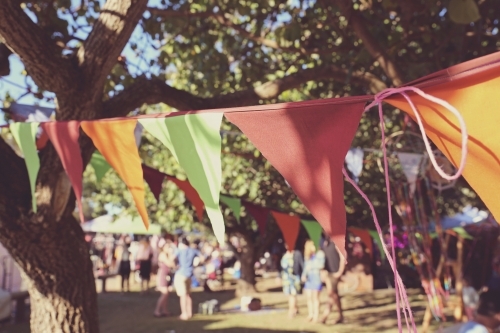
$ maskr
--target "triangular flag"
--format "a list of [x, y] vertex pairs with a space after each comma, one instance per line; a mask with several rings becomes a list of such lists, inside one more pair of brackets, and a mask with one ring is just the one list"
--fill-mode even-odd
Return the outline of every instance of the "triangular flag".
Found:
[[420, 164], [424, 155], [420, 154], [412, 153], [402, 153], [400, 152], [395, 154], [399, 157], [398, 158], [400, 163], [407, 180], [410, 185], [410, 194], [413, 195], [417, 186], [417, 179], [420, 172]]
[[322, 100], [308, 102], [255, 107], [245, 112], [226, 112], [225, 116], [243, 131], [255, 146], [284, 177], [301, 200], [319, 222], [327, 234], [338, 246], [345, 258], [345, 243], [346, 221], [343, 187], [344, 182], [342, 172], [345, 157], [350, 146], [363, 112], [365, 103], [369, 100], [370, 96]]
[[321, 225], [316, 221], [301, 220], [301, 222], [308, 234], [310, 239], [313, 241], [317, 249], [320, 249], [320, 241], [322, 234], [322, 230], [323, 232]]
[[373, 230], [368, 230], [368, 232], [375, 243], [377, 245], [381, 258], [382, 259], [384, 260], [386, 258], [385, 253], [383, 248], [381, 239], [377, 231]]
[[224, 220], [219, 205], [219, 199], [222, 176], [221, 165], [221, 146], [220, 127], [223, 113], [204, 113], [162, 118], [146, 118], [138, 120], [149, 133], [162, 142], [172, 153], [186, 173], [189, 181], [197, 191], [204, 203], [216, 237], [219, 243], [223, 244], [225, 231]]
[[[497, 90], [500, 85], [500, 51], [465, 63], [460, 64], [430, 75], [408, 84], [421, 89], [426, 93], [446, 101], [459, 111], [465, 122], [468, 134], [468, 153], [463, 176], [480, 197], [496, 219], [500, 222], [500, 192], [497, 187], [500, 182], [500, 132], [497, 127], [500, 122], [500, 112], [496, 112], [500, 103], [500, 95]], [[454, 115], [443, 107], [411, 93], [409, 95], [421, 115], [427, 135], [448, 159], [457, 167], [460, 163], [462, 148], [462, 140], [460, 127]], [[387, 102], [406, 112], [415, 120], [413, 112], [404, 98], [397, 96], [392, 96]]]
[[134, 135], [137, 147], [140, 147], [142, 136], [143, 130], [143, 126], [138, 122], [136, 125], [134, 132]]
[[111, 168], [111, 167], [104, 157], [97, 151], [95, 151], [92, 156], [91, 159], [90, 163], [95, 173], [97, 181], [100, 182], [105, 175]]
[[143, 174], [144, 179], [149, 186], [151, 191], [158, 202], [162, 189], [162, 185], [166, 175], [163, 173], [157, 170], [142, 164]]
[[348, 169], [351, 173], [356, 184], [359, 180], [359, 176], [361, 175], [363, 167], [363, 161], [364, 153], [363, 149], [359, 148], [351, 148], [347, 153], [345, 160]]
[[150, 227], [144, 200], [145, 196], [143, 174], [141, 166], [141, 160], [139, 156], [134, 136], [137, 120], [133, 119], [123, 119], [125, 120], [101, 121], [85, 121], [81, 122], [81, 126], [84, 131], [92, 140], [96, 147], [106, 159], [109, 164], [113, 167], [127, 186], [132, 195], [138, 211], [146, 227]]
[[46, 131], [42, 131], [37, 140], [36, 141], [36, 146], [37, 150], [39, 150], [43, 149], [46, 145], [49, 139], [48, 135], [44, 132]]
[[10, 124], [10, 130], [15, 140], [24, 156], [25, 163], [27, 167], [32, 198], [32, 206], [33, 212], [37, 213], [37, 207], [35, 193], [37, 176], [40, 166], [40, 162], [36, 147], [35, 141], [39, 123], [35, 122], [25, 123], [16, 122]]
[[373, 257], [373, 243], [372, 238], [368, 230], [361, 229], [352, 227], [348, 228], [348, 230], [354, 235], [360, 238], [361, 242], [363, 242], [367, 248], [369, 252], [371, 257]]
[[404, 173], [408, 181], [410, 188], [410, 194], [413, 195], [415, 191], [416, 187], [416, 182], [421, 169], [421, 162], [424, 155], [422, 154], [413, 153], [397, 152], [397, 155], [401, 165]]
[[43, 131], [51, 141], [59, 156], [64, 169], [66, 172], [72, 185], [76, 198], [81, 222], [84, 222], [83, 208], [81, 198], [82, 200], [82, 189], [83, 191], [82, 181], [83, 165], [80, 148], [78, 140], [79, 140], [80, 123], [77, 121], [63, 121], [59, 122], [46, 122], [41, 124]]
[[240, 222], [241, 206], [241, 200], [237, 198], [230, 197], [223, 195], [220, 196], [220, 201], [227, 205], [233, 212], [234, 215], [237, 221]]
[[300, 223], [300, 218], [296, 216], [291, 215], [272, 211], [272, 214], [276, 221], [283, 234], [284, 240], [290, 250], [296, 249], [295, 248], [296, 241], [299, 233]]
[[268, 208], [260, 206], [255, 205], [251, 203], [245, 202], [243, 202], [243, 205], [247, 211], [255, 220], [257, 224], [259, 232], [260, 232], [261, 236], [264, 236], [269, 215], [270, 211]]
[[201, 222], [203, 219], [204, 208], [205, 206], [198, 193], [194, 187], [186, 180], [181, 180], [175, 177], [167, 175], [167, 180], [174, 182], [185, 194], [185, 196], [191, 203], [195, 210], [199, 222]]

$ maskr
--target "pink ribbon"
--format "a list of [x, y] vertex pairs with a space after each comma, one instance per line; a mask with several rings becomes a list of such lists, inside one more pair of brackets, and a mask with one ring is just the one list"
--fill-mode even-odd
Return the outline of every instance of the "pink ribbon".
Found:
[[[466, 129], [465, 121], [456, 108], [445, 101], [428, 94], [417, 88], [413, 87], [403, 87], [399, 88], [390, 88], [383, 91], [376, 95], [373, 102], [366, 107], [364, 111], [368, 111], [373, 106], [378, 105], [380, 121], [382, 141], [382, 147], [384, 159], [384, 169], [388, 207], [390, 233], [390, 237], [392, 245], [392, 255], [388, 252], [385, 242], [382, 241], [382, 246], [391, 267], [394, 273], [396, 294], [396, 302], [399, 333], [402, 332], [401, 309], [401, 299], [403, 303], [403, 311], [408, 331], [410, 333], [410, 326], [409, 321], [411, 321], [412, 331], [417, 332], [415, 323], [406, 291], [400, 276], [397, 270], [396, 261], [391, 203], [390, 182], [388, 170], [387, 150], [385, 143], [385, 128], [382, 105], [383, 100], [393, 95], [399, 94], [403, 96], [410, 106], [414, 114], [420, 129], [425, 146], [433, 166], [441, 177], [448, 180], [454, 180], [458, 178], [462, 175], [465, 165], [467, 153], [467, 147], [468, 135]], [[425, 129], [420, 114], [407, 92], [413, 92], [430, 101], [444, 107], [456, 116], [460, 124], [462, 139], [462, 154], [460, 164], [457, 172], [453, 175], [446, 174], [442, 168], [438, 165], [426, 134]], [[376, 228], [381, 239], [383, 240], [383, 234], [377, 218], [375, 212], [373, 205], [369, 199], [357, 185], [348, 175], [344, 167], [342, 172], [346, 178], [356, 189], [368, 204], [373, 215]]]

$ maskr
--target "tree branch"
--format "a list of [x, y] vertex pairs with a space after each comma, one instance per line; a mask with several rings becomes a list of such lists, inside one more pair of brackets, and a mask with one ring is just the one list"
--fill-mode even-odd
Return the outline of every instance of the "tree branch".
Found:
[[20, 57], [28, 72], [39, 88], [57, 93], [67, 91], [70, 82], [73, 82], [77, 71], [76, 66], [68, 59], [61, 54], [61, 50], [48, 35], [41, 30], [20, 7], [20, 2], [16, 0], [2, 0], [0, 3], [0, 39], [15, 53]]
[[115, 96], [104, 102], [103, 107], [105, 111], [105, 117], [110, 117], [125, 116], [131, 111], [145, 104], [153, 104], [164, 103], [179, 110], [193, 110], [206, 108], [206, 102], [203, 98], [197, 97], [188, 92], [174, 88], [157, 78], [149, 79], [141, 75], [135, 82]]
[[143, 14], [146, 9], [147, 0], [108, 0], [105, 4], [90, 34], [82, 47], [78, 50], [77, 55], [78, 61], [83, 70], [86, 84], [98, 88], [94, 89], [95, 99], [102, 99], [102, 88], [108, 75], [117, 61], [117, 59], [125, 46]]
[[[352, 2], [348, 0], [340, 0], [336, 1], [344, 16], [346, 16], [350, 25], [358, 37], [362, 40], [363, 44], [374, 60], [378, 62], [385, 73], [391, 80], [394, 86], [400, 86], [404, 81], [401, 72], [394, 61], [389, 56], [372, 35], [369, 30], [367, 22], [359, 12], [352, 7]], [[324, 0], [322, 0], [324, 8], [328, 8], [328, 3]], [[334, 20], [334, 16], [329, 14], [330, 20]]]
[[212, 12], [195, 12], [179, 11], [171, 9], [164, 9], [152, 7], [148, 7], [147, 9], [151, 15], [157, 16], [165, 18], [172, 17], [199, 17], [204, 18], [209, 17], [214, 15], [214, 13]]
[[151, 104], [164, 103], [179, 110], [194, 110], [233, 107], [245, 106], [257, 104], [261, 101], [277, 98], [284, 91], [295, 88], [308, 81], [330, 79], [341, 82], [350, 82], [357, 85], [366, 87], [369, 92], [376, 93], [386, 88], [386, 84], [372, 74], [358, 71], [350, 73], [346, 70], [333, 66], [322, 66], [303, 70], [280, 79], [269, 81], [254, 88], [209, 98], [202, 98], [195, 96], [188, 92], [173, 88], [160, 79], [148, 79], [144, 77], [140, 77], [130, 86], [104, 103], [105, 117], [125, 116], [127, 113], [144, 104]]
[[300, 71], [280, 79], [269, 81], [252, 89], [237, 92], [218, 96], [208, 99], [207, 102], [211, 108], [219, 108], [245, 106], [256, 104], [263, 100], [268, 100], [276, 98], [283, 92], [297, 87], [309, 81], [315, 81], [329, 79], [344, 83], [349, 81], [355, 84], [366, 87], [372, 93], [376, 93], [386, 88], [385, 83], [370, 73], [366, 73], [358, 71], [350, 73], [346, 70], [331, 65], [329, 66], [321, 66]]

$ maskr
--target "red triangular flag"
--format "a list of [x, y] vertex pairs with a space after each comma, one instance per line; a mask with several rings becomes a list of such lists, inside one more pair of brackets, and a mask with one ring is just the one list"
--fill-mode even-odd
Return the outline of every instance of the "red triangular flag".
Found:
[[79, 145], [78, 141], [79, 137], [79, 131], [80, 123], [77, 121], [63, 121], [59, 122], [46, 122], [40, 124], [46, 136], [50, 139], [61, 160], [63, 167], [66, 172], [73, 187], [75, 194], [81, 222], [83, 223], [84, 221], [83, 209], [81, 200], [82, 196], [82, 184], [83, 164]]
[[372, 238], [368, 230], [351, 227], [347, 229], [354, 235], [360, 238], [360, 239], [365, 245], [370, 253], [370, 256], [373, 257], [373, 243]]
[[245, 133], [254, 145], [285, 178], [298, 196], [342, 252], [345, 258], [345, 244], [346, 220], [343, 187], [342, 167], [363, 112], [365, 104], [371, 96], [356, 97], [308, 102], [257, 107], [244, 112], [238, 111], [226, 112], [225, 116]]
[[245, 202], [243, 201], [242, 203], [245, 208], [250, 215], [254, 218], [257, 224], [260, 233], [262, 237], [264, 235], [267, 223], [270, 210], [264, 207], [255, 205], [251, 203]]
[[296, 249], [295, 248], [296, 241], [299, 233], [300, 223], [300, 218], [297, 216], [290, 215], [273, 211], [272, 212], [273, 216], [275, 219], [282, 232], [285, 242], [290, 250]]
[[190, 201], [194, 208], [196, 212], [199, 221], [201, 222], [203, 218], [204, 208], [205, 206], [198, 193], [194, 188], [189, 182], [190, 181], [180, 180], [175, 177], [167, 175], [167, 179], [175, 183], [185, 194], [186, 198]]
[[143, 164], [142, 163], [143, 175], [144, 179], [149, 186], [151, 191], [158, 202], [161, 193], [163, 181], [164, 181], [166, 175], [163, 173], [157, 170]]
[[36, 141], [36, 146], [37, 150], [39, 150], [43, 149], [46, 145], [49, 139], [48, 135], [47, 134], [43, 129], [39, 137]]

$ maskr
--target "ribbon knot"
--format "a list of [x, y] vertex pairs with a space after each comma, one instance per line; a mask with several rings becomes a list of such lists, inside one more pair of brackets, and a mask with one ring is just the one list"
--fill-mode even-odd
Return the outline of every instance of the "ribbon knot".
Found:
[[[366, 111], [378, 104], [381, 123], [383, 127], [382, 103], [385, 99], [398, 94], [404, 97], [410, 106], [418, 123], [426, 149], [432, 164], [435, 169], [441, 177], [449, 181], [458, 179], [462, 174], [465, 167], [467, 152], [467, 147], [468, 135], [464, 119], [457, 109], [446, 101], [426, 93], [416, 87], [408, 86], [409, 87], [391, 88], [386, 89], [375, 95], [373, 102], [368, 105], [365, 109]], [[456, 173], [452, 175], [448, 175], [438, 164], [426, 134], [424, 125], [419, 112], [409, 95], [406, 93], [413, 92], [434, 103], [441, 105], [455, 115], [460, 125], [462, 140], [461, 160]]]

